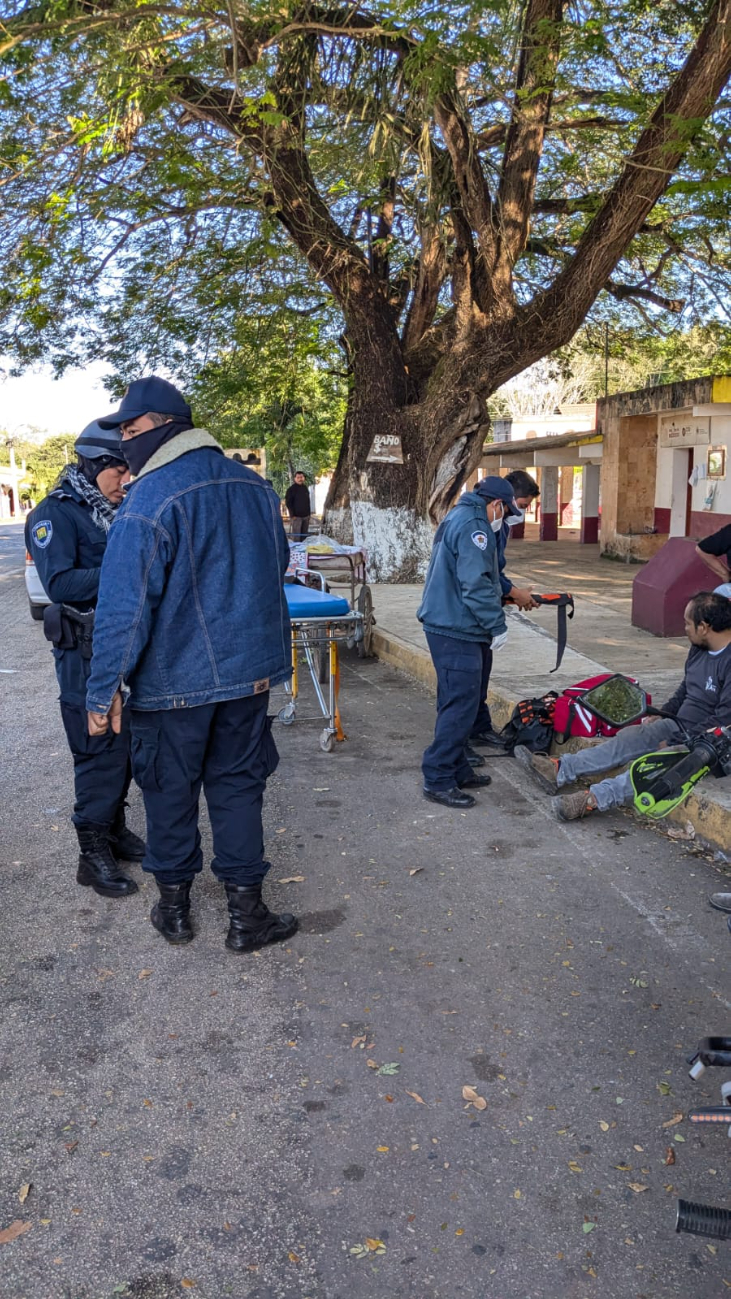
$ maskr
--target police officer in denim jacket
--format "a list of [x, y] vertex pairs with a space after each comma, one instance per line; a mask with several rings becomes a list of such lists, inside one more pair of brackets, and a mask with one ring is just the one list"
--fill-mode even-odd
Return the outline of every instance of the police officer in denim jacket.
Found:
[[416, 614], [423, 625], [437, 676], [437, 715], [434, 739], [423, 755], [424, 797], [453, 809], [474, 807], [475, 799], [467, 790], [490, 785], [490, 776], [478, 774], [473, 767], [484, 765], [484, 759], [469, 750], [469, 741], [483, 698], [483, 683], [493, 652], [503, 647], [508, 633], [502, 605], [497, 537], [506, 517], [519, 514], [511, 486], [498, 476], [484, 478], [472, 492], [464, 493], [436, 531], [422, 602]]
[[239, 953], [291, 937], [298, 925], [293, 915], [273, 915], [262, 900], [262, 882], [270, 865], [264, 860], [262, 806], [265, 784], [279, 761], [267, 714], [269, 689], [291, 675], [290, 627], [283, 587], [289, 553], [275, 493], [257, 474], [227, 458], [209, 432], [193, 427], [190, 408], [176, 388], [159, 377], [132, 382], [117, 412], [100, 420], [102, 427], [121, 428], [125, 455], [133, 477], [110, 538], [101, 581], [87, 703], [91, 735], [119, 728], [122, 715], [131, 714], [133, 773], [144, 794], [149, 846], [142, 867], [155, 876], [160, 896], [150, 915], [154, 926], [171, 944], [191, 941], [190, 884], [203, 867], [198, 819], [201, 788], [207, 799], [214, 845], [213, 872], [225, 886], [231, 923], [225, 945]]
[[27, 517], [25, 532], [26, 546], [35, 563], [41, 582], [52, 604], [44, 612], [44, 632], [53, 645], [62, 719], [74, 764], [75, 804], [73, 818], [80, 846], [77, 881], [104, 896], [117, 897], [137, 892], [137, 883], [122, 872], [117, 860], [141, 861], [146, 845], [125, 824], [125, 800], [131, 779], [129, 726], [125, 723], [120, 732], [90, 737], [86, 714], [86, 684], [90, 673], [93, 624], [102, 562], [110, 528], [123, 497], [122, 489], [129, 476], [118, 433], [106, 432], [92, 422], [74, 442], [79, 464], [66, 466], [53, 490]]

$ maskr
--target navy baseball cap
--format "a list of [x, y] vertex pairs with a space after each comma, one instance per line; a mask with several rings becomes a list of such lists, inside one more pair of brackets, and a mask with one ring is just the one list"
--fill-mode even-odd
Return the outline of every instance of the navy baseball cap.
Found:
[[118, 431], [108, 431], [102, 428], [96, 420], [87, 425], [75, 441], [74, 446], [77, 454], [88, 460], [100, 459], [106, 457], [115, 459], [122, 463], [126, 463], [122, 450], [122, 439]]
[[513, 487], [506, 479], [494, 475], [486, 477], [479, 482], [474, 490], [478, 494], [483, 496], [490, 500], [495, 499], [501, 501], [505, 506], [506, 514], [521, 517], [523, 512], [516, 506]]
[[116, 428], [152, 411], [162, 414], [192, 419], [191, 409], [177, 388], [166, 380], [157, 376], [135, 380], [128, 386], [118, 410], [98, 421], [102, 429]]

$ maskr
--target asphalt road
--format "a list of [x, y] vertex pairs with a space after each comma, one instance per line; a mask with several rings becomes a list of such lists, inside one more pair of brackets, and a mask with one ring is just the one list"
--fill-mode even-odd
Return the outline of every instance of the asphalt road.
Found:
[[[333, 756], [319, 752], [316, 726], [276, 727], [282, 760], [268, 797], [269, 900], [299, 912], [302, 930], [288, 945], [243, 958], [224, 951], [224, 898], [209, 873], [194, 887], [196, 942], [175, 951], [154, 934], [147, 917], [154, 891], [147, 879], [131, 900], [106, 901], [76, 886], [71, 777], [47, 645], [26, 612], [20, 529], [0, 524], [0, 713], [3, 773], [0, 1060], [0, 1232], [19, 1221], [25, 1232], [0, 1247], [1, 1299], [169, 1299], [187, 1293], [209, 1299], [718, 1299], [731, 1285], [728, 1251], [674, 1232], [675, 1198], [729, 1204], [726, 1130], [666, 1124], [690, 1107], [717, 1102], [719, 1077], [690, 1082], [683, 1057], [707, 1034], [729, 1032], [729, 934], [706, 902], [723, 866], [620, 815], [561, 828], [512, 762], [493, 760], [494, 785], [469, 814], [443, 812], [420, 798], [418, 760], [432, 723], [432, 700], [388, 668], [346, 658], [342, 707], [349, 738]], [[130, 820], [142, 830], [142, 808], [136, 799]]]

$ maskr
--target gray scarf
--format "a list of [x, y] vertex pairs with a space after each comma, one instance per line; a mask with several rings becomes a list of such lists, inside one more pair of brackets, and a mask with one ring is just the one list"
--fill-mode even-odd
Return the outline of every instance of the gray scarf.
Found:
[[106, 535], [116, 515], [116, 508], [103, 494], [96, 485], [89, 481], [78, 466], [69, 465], [63, 471], [58, 482], [59, 488], [67, 484], [90, 506], [93, 521]]

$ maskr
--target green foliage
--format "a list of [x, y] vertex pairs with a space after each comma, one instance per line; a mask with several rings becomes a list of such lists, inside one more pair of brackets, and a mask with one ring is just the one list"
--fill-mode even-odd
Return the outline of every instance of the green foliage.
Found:
[[224, 446], [265, 446], [270, 474], [279, 492], [289, 483], [296, 468], [301, 468], [312, 478], [335, 467], [345, 411], [346, 395], [344, 380], [337, 367], [342, 363], [338, 348], [324, 340], [317, 326], [310, 320], [278, 313], [270, 317], [240, 317], [230, 346], [211, 361], [205, 363], [193, 378], [189, 389], [197, 421], [210, 428]]
[[[387, 261], [390, 301], [408, 305], [418, 270], [421, 233], [434, 224], [450, 260], [455, 240], [443, 138], [435, 122], [434, 103], [457, 83], [489, 184], [498, 176], [514, 86], [522, 7], [509, 0], [471, 0], [459, 5], [380, 0], [370, 15], [379, 25], [379, 39], [346, 38], [337, 27], [356, 11], [326, 10], [327, 22], [305, 30], [311, 7], [289, 0], [214, 7], [209, 0], [78, 5], [77, 0], [10, 1], [4, 19], [6, 75], [0, 82], [3, 218], [0, 222], [0, 349], [22, 366], [49, 358], [59, 373], [70, 364], [105, 358], [114, 369], [118, 389], [142, 370], [165, 370], [190, 391], [199, 415], [231, 445], [264, 440], [277, 474], [288, 473], [295, 458], [312, 471], [333, 465], [346, 400], [340, 314], [327, 288], [297, 253], [272, 195], [271, 162], [291, 138], [304, 143], [308, 168], [327, 214], [369, 257]], [[530, 239], [514, 270], [516, 294], [523, 303], [545, 288], [570, 258], [649, 116], [692, 46], [704, 17], [701, 7], [686, 0], [589, 0], [566, 9], [550, 127], [541, 160]], [[590, 320], [612, 322], [612, 360], [624, 364], [632, 351], [632, 328], [641, 328], [641, 355], [671, 374], [683, 367], [683, 350], [649, 338], [667, 307], [682, 308], [681, 328], [716, 330], [729, 312], [731, 191], [726, 173], [730, 107], [723, 99], [704, 123], [677, 123], [680, 136], [692, 135], [685, 162], [620, 262]], [[378, 236], [376, 229], [385, 180], [395, 181], [394, 223]], [[201, 86], [200, 101], [220, 104], [219, 121], [196, 112], [193, 86]], [[448, 314], [451, 302], [448, 272], [435, 316]], [[574, 347], [593, 351], [589, 332]], [[523, 105], [546, 88], [536, 84]], [[239, 39], [232, 56], [232, 21]], [[537, 36], [550, 40], [550, 23]]]
[[[16, 463], [19, 468], [24, 460], [26, 464], [26, 479], [30, 486], [30, 492], [36, 501], [44, 495], [52, 488], [67, 462], [76, 463], [74, 448], [75, 434], [63, 434], [40, 441], [32, 441], [13, 438], [13, 445]], [[0, 432], [0, 463], [6, 465], [10, 464], [10, 450], [8, 442], [8, 435]]]

